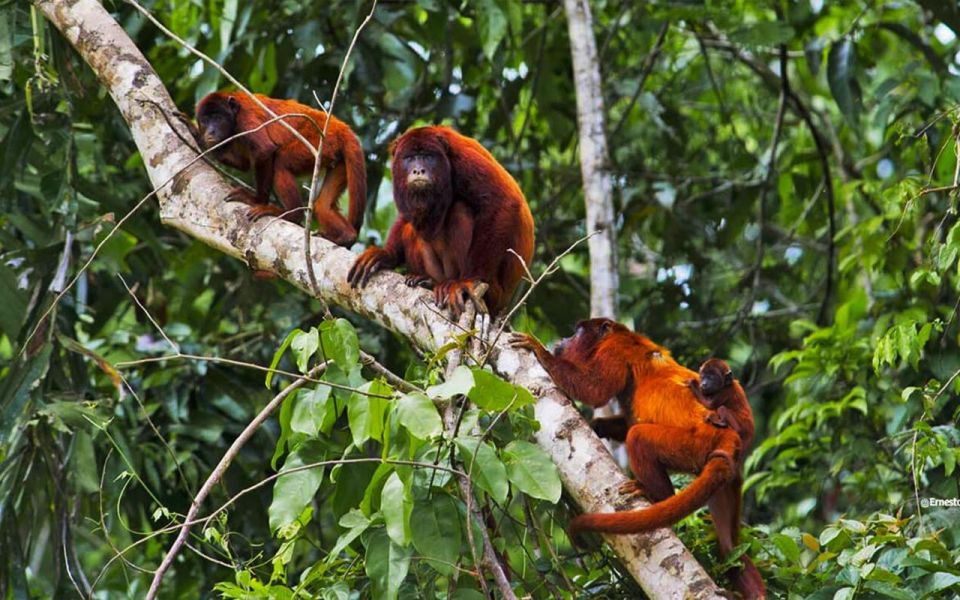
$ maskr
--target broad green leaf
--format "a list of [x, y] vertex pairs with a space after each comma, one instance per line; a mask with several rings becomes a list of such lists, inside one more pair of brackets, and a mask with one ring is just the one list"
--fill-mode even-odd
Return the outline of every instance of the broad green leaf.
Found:
[[501, 504], [506, 501], [509, 486], [508, 485], [506, 470], [503, 463], [497, 457], [495, 449], [488, 442], [481, 442], [478, 438], [461, 436], [456, 439], [457, 446], [460, 451], [464, 470], [468, 472], [473, 482], [480, 488], [488, 492], [495, 501]]
[[382, 441], [386, 413], [390, 400], [381, 396], [392, 396], [392, 388], [383, 381], [378, 379], [361, 386], [358, 391], [352, 394], [347, 405], [348, 421], [355, 445], [360, 446], [369, 439]]
[[297, 366], [301, 373], [306, 373], [309, 369], [310, 360], [317, 350], [319, 346], [319, 334], [316, 328], [311, 328], [308, 333], [300, 331], [298, 336], [297, 334], [290, 343], [291, 350], [293, 351]]
[[431, 497], [415, 504], [410, 520], [413, 545], [419, 555], [425, 558], [430, 566], [443, 575], [453, 575], [454, 565], [461, 549], [462, 537], [462, 530], [459, 511], [455, 502], [449, 495], [437, 492]]
[[395, 471], [388, 478], [383, 487], [381, 494], [381, 511], [384, 516], [387, 534], [394, 543], [403, 546], [409, 545], [410, 539], [410, 515], [413, 503], [403, 482]]
[[443, 399], [448, 399], [458, 395], [467, 395], [474, 386], [474, 379], [470, 368], [462, 365], [457, 367], [451, 375], [444, 383], [432, 386], [427, 389], [427, 395], [432, 398]]
[[856, 63], [855, 46], [850, 37], [845, 37], [831, 44], [828, 55], [827, 78], [831, 92], [841, 111], [851, 124], [855, 126], [858, 121], [862, 104], [860, 88], [855, 77]]
[[478, 29], [482, 43], [483, 51], [488, 60], [492, 60], [500, 43], [506, 34], [508, 26], [508, 17], [496, 0], [476, 0], [476, 18], [478, 22]]
[[328, 433], [336, 417], [332, 401], [331, 390], [329, 386], [320, 384], [311, 389], [305, 390], [301, 389], [296, 396], [290, 422], [290, 427], [292, 431], [305, 434], [309, 436], [315, 436], [319, 433]]
[[397, 598], [399, 588], [407, 574], [412, 553], [412, 548], [400, 546], [392, 542], [384, 530], [377, 530], [368, 538], [366, 556], [364, 561], [366, 573], [370, 578], [373, 590], [373, 597], [386, 600], [392, 600]]
[[[274, 532], [293, 523], [310, 503], [323, 480], [324, 471], [321, 466], [297, 471], [286, 475], [281, 475], [274, 484], [273, 499], [268, 510], [270, 529]], [[285, 461], [281, 473], [306, 465], [322, 461], [326, 458], [323, 448], [317, 443], [308, 441], [294, 450]]]
[[397, 416], [398, 422], [417, 438], [425, 440], [440, 435], [443, 431], [443, 426], [441, 418], [433, 402], [424, 394], [417, 392], [411, 392], [401, 397], [396, 403], [395, 409]]
[[561, 495], [562, 487], [556, 467], [549, 457], [537, 446], [526, 441], [516, 440], [506, 446], [502, 452], [507, 475], [511, 483], [518, 489], [527, 495], [554, 503], [558, 501]]
[[505, 411], [508, 407], [512, 410], [532, 403], [536, 400], [525, 388], [509, 383], [489, 372], [474, 367], [471, 372], [475, 383], [468, 395], [471, 401], [481, 408], [492, 411]]
[[359, 341], [354, 327], [345, 319], [339, 318], [331, 321], [325, 321], [320, 327], [320, 332], [323, 350], [327, 359], [332, 359], [344, 372], [348, 372], [359, 362]]

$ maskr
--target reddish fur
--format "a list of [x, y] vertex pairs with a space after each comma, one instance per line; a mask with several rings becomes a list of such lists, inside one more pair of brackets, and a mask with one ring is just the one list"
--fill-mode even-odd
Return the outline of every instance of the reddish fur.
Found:
[[[297, 176], [312, 174], [315, 160], [313, 155], [290, 130], [277, 121], [255, 132], [239, 138], [215, 151], [214, 156], [225, 165], [246, 171], [255, 170], [256, 194], [251, 194], [243, 188], [234, 191], [229, 198], [242, 200], [252, 205], [247, 216], [254, 218], [286, 212], [289, 220], [302, 223], [301, 211], [295, 210], [303, 206]], [[348, 125], [331, 116], [322, 150], [321, 167], [327, 171], [313, 207], [322, 235], [338, 244], [348, 246], [355, 241], [362, 223], [366, 197], [366, 180], [365, 157], [359, 141]], [[196, 107], [200, 143], [206, 148], [230, 136], [257, 128], [272, 117], [245, 94], [240, 92], [215, 92], [204, 97]], [[284, 120], [316, 148], [328, 114], [291, 100], [275, 99], [258, 94], [257, 98], [277, 115], [304, 114], [311, 118], [291, 117]], [[226, 127], [211, 135], [211, 114], [235, 113], [232, 130]], [[349, 205], [347, 219], [338, 211], [338, 199], [346, 187], [349, 193]], [[271, 186], [284, 206], [283, 210], [269, 204]]]
[[[729, 427], [740, 437], [743, 449], [750, 448], [754, 434], [754, 423], [748, 399], [740, 383], [730, 375], [731, 370], [724, 360], [713, 358], [704, 362], [699, 369], [699, 381], [691, 380], [689, 384], [695, 396], [700, 403], [712, 411], [706, 418], [707, 422], [719, 427]], [[741, 463], [744, 457], [742, 452]]]
[[[698, 401], [689, 384], [698, 375], [676, 363], [665, 348], [615, 322], [604, 318], [580, 322], [573, 337], [561, 340], [553, 354], [530, 335], [516, 334], [512, 340], [515, 346], [531, 350], [559, 387], [569, 395], [595, 407], [604, 406], [615, 395], [623, 405], [631, 405], [626, 445], [631, 468], [636, 478], [635, 486], [654, 503], [651, 507], [635, 511], [584, 514], [575, 518], [568, 527], [572, 536], [583, 531], [614, 533], [635, 533], [672, 525], [706, 503], [712, 515], [722, 556], [728, 555], [739, 541], [742, 475], [740, 455], [746, 448], [738, 433], [729, 428], [718, 428], [705, 421], [709, 410]], [[743, 566], [730, 574], [738, 590], [747, 599], [765, 598], [765, 589], [759, 573], [748, 556], [742, 556]], [[698, 474], [693, 482], [676, 495], [668, 474], [669, 470]], [[752, 416], [746, 403], [747, 414], [741, 416], [744, 424], [749, 422], [752, 436]]]
[[[407, 284], [433, 287], [436, 303], [451, 310], [457, 318], [468, 300], [473, 301], [479, 309], [495, 314], [505, 307], [524, 272], [522, 264], [508, 249], [512, 249], [528, 264], [532, 257], [534, 243], [533, 218], [523, 194], [515, 180], [480, 143], [447, 127], [432, 126], [410, 129], [393, 144], [392, 176], [395, 200], [399, 214], [389, 233], [384, 248], [369, 247], [357, 260], [348, 277], [353, 286], [362, 286], [377, 270], [405, 265], [408, 272]], [[410, 188], [407, 161], [427, 156], [433, 161], [425, 171], [429, 184], [426, 188]], [[476, 296], [475, 287], [482, 282], [489, 286], [482, 299]]]

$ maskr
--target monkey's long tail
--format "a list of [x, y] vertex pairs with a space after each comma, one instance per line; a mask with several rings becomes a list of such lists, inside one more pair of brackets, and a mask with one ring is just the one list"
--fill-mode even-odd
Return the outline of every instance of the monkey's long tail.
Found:
[[571, 536], [576, 536], [579, 532], [590, 531], [624, 534], [641, 532], [672, 525], [705, 504], [714, 493], [734, 476], [730, 461], [722, 457], [716, 457], [710, 460], [694, 481], [679, 493], [648, 508], [632, 511], [609, 513], [592, 513], [581, 515], [571, 521], [568, 528]]
[[348, 219], [358, 234], [362, 226], [366, 201], [367, 183], [365, 161], [365, 154], [358, 138], [351, 132], [345, 139], [342, 150], [346, 167], [349, 198]]

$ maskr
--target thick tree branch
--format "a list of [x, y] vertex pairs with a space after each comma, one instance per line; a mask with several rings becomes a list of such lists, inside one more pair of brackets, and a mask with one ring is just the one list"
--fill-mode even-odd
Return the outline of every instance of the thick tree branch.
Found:
[[[172, 180], [157, 192], [162, 222], [256, 268], [273, 271], [309, 294], [302, 228], [277, 218], [249, 224], [243, 216], [245, 206], [223, 202], [232, 187], [208, 165], [198, 162], [184, 169], [197, 155], [179, 140], [156, 106], [169, 112], [176, 109], [164, 86], [142, 54], [102, 5], [94, 0], [48, 0], [35, 3], [92, 68], [114, 100], [130, 128], [153, 186]], [[625, 477], [568, 399], [559, 392], [531, 354], [499, 346], [491, 356], [498, 374], [531, 390], [538, 397], [534, 412], [541, 425], [535, 440], [555, 461], [566, 489], [579, 507], [592, 512], [639, 507], [638, 502], [623, 503], [616, 492]], [[429, 292], [406, 287], [400, 274], [379, 273], [362, 294], [350, 288], [345, 277], [355, 255], [322, 239], [316, 239], [311, 253], [323, 301], [347, 308], [405, 336], [412, 344], [427, 351], [436, 349], [455, 335], [455, 327], [428, 310]], [[717, 598], [719, 590], [670, 530], [661, 529], [647, 535], [613, 536], [606, 538], [627, 569], [651, 598]]]

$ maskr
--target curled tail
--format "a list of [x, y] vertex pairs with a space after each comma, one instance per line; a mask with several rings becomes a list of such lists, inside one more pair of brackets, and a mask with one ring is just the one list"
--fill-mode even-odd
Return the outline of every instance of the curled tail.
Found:
[[362, 226], [366, 201], [367, 183], [365, 163], [365, 155], [359, 140], [351, 131], [344, 139], [342, 151], [346, 168], [349, 203], [347, 219], [358, 234]]
[[705, 504], [718, 489], [731, 480], [734, 475], [730, 461], [719, 456], [710, 460], [694, 481], [679, 493], [653, 505], [648, 508], [632, 511], [609, 513], [592, 513], [581, 515], [572, 520], [569, 526], [570, 535], [574, 536], [584, 531], [625, 534], [641, 532], [672, 525]]

